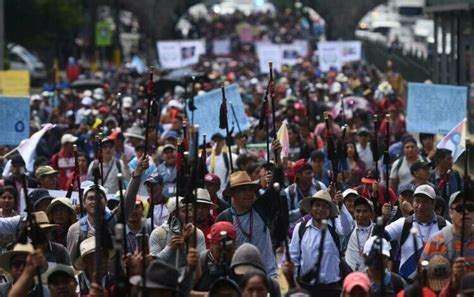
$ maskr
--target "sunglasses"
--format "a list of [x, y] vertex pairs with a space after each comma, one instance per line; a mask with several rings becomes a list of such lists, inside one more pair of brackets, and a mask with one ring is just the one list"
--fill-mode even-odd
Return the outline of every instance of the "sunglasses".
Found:
[[470, 212], [474, 212], [474, 203], [470, 202], [464, 204], [466, 205], [460, 204], [456, 205], [454, 208], [450, 208], [452, 209], [459, 213], [463, 213], [465, 211]]
[[26, 260], [15, 260], [11, 262], [11, 268], [16, 268], [18, 269], [24, 267], [26, 264]]

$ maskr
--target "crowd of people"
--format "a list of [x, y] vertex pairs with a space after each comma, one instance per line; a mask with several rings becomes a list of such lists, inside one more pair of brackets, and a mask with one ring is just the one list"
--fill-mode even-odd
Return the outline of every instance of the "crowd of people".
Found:
[[[393, 66], [386, 74], [363, 63], [355, 63], [325, 72], [319, 70], [316, 54], [301, 58], [296, 65], [285, 65], [270, 84], [268, 74], [261, 74], [252, 42], [240, 41], [235, 29], [243, 22], [258, 28], [252, 39], [290, 42], [296, 38], [315, 38], [315, 31], [303, 15], [287, 10], [272, 16], [259, 14], [248, 17], [238, 13], [228, 16], [213, 15], [207, 19], [195, 19], [193, 36], [211, 39], [226, 36], [232, 39], [232, 54], [224, 58], [204, 54], [193, 70], [205, 74], [194, 81], [186, 79], [179, 85], [159, 84], [168, 72], [155, 68], [155, 92], [149, 92], [146, 79], [129, 68], [108, 68], [95, 73], [82, 69], [65, 73], [63, 88], [31, 96], [31, 131], [38, 131], [47, 123], [55, 124], [38, 142], [34, 164], [27, 164], [19, 153], [2, 159], [3, 177], [0, 189], [0, 267], [3, 274], [0, 296], [367, 296], [471, 296], [474, 292], [474, 245], [473, 236], [474, 204], [467, 182], [453, 167], [452, 151], [436, 148], [436, 134], [411, 135], [406, 130], [405, 114], [406, 100], [404, 82]], [[192, 106], [192, 97], [218, 88], [223, 80], [228, 84], [237, 82], [251, 128], [229, 137], [218, 133], [211, 135], [209, 143], [201, 145], [186, 106]], [[103, 84], [93, 89], [71, 87], [68, 83], [86, 78], [100, 79]], [[247, 145], [269, 143], [269, 155], [256, 154]], [[288, 127], [288, 143], [272, 137], [283, 124]], [[275, 110], [274, 117], [270, 108], [263, 108], [265, 93]], [[2, 148], [3, 155], [12, 148]]]

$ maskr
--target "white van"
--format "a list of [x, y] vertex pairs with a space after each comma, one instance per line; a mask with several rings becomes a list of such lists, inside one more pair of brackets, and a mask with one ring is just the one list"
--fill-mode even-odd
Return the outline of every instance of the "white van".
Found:
[[30, 74], [31, 80], [44, 80], [47, 78], [47, 74], [44, 63], [39, 60], [36, 56], [25, 48], [16, 44], [10, 43], [7, 45], [8, 57], [9, 69], [14, 70], [28, 70]]

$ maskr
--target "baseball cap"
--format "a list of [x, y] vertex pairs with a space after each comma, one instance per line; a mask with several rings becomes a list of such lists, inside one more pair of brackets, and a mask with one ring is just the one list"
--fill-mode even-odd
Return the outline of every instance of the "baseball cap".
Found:
[[90, 98], [92, 97], [87, 96], [85, 97], [81, 100], [81, 104], [86, 106], [90, 106], [94, 104], [94, 99]]
[[36, 189], [32, 191], [32, 192], [28, 194], [28, 197], [33, 203], [34, 208], [38, 203], [46, 199], [52, 200], [55, 198], [50, 195], [48, 190], [40, 188], [41, 189]]
[[168, 131], [170, 132], [166, 133], [165, 138], [168, 139], [177, 139], [178, 137], [178, 135], [176, 131]]
[[429, 198], [434, 200], [436, 196], [436, 194], [432, 186], [431, 186], [427, 184], [422, 184], [424, 185], [421, 185], [416, 188], [413, 196], [422, 195], [426, 196]]
[[413, 184], [409, 183], [410, 184], [404, 184], [399, 186], [398, 188], [397, 195], [399, 195], [406, 192], [411, 192], [409, 193], [413, 194], [415, 189]]
[[428, 268], [428, 286], [434, 291], [441, 291], [444, 286], [450, 281], [451, 269], [450, 261], [447, 258], [440, 254], [436, 254], [430, 258]]
[[237, 236], [234, 227], [230, 222], [224, 221], [214, 223], [211, 227], [210, 232], [207, 236], [208, 239], [212, 242], [217, 243], [221, 241], [222, 239], [221, 233], [226, 231], [227, 237], [228, 237], [233, 241], [235, 241]]
[[371, 135], [370, 134], [369, 130], [365, 127], [361, 127], [358, 131], [358, 135], [365, 135], [363, 134], [367, 135]]
[[56, 275], [61, 274], [62, 274], [66, 275], [71, 278], [75, 278], [74, 270], [72, 266], [67, 265], [63, 264], [57, 264], [54, 266], [49, 268], [43, 275], [45, 279], [47, 279], [48, 282], [52, 280], [50, 279]]
[[347, 189], [342, 193], [343, 199], [347, 198], [348, 196], [352, 194], [352, 195], [356, 195], [358, 198], [359, 194], [355, 189], [348, 188], [350, 189]]
[[355, 199], [354, 203], [354, 207], [356, 207], [358, 205], [363, 204], [369, 206], [369, 207], [373, 212], [374, 210], [374, 206], [372, 202], [368, 199], [359, 196], [359, 197]]
[[156, 173], [151, 175], [144, 181], [144, 185], [151, 184], [162, 184], [163, 182], [163, 177], [160, 175]]
[[295, 173], [295, 174], [305, 170], [312, 170], [312, 168], [310, 164], [309, 165], [305, 159], [298, 159], [293, 165], [293, 169]]
[[127, 96], [122, 98], [122, 107], [125, 108], [129, 108], [133, 105], [133, 101], [132, 97]]
[[162, 150], [163, 152], [168, 149], [176, 150], [176, 147], [174, 145], [170, 144], [167, 144], [163, 146], [163, 150]]
[[431, 165], [431, 163], [421, 160], [419, 160], [415, 162], [410, 166], [410, 171], [412, 174], [418, 170], [424, 168], [429, 169], [429, 168]]
[[464, 196], [464, 192], [462, 191], [459, 191], [452, 193], [449, 199], [448, 206], [448, 207], [452, 207], [450, 206], [459, 198], [465, 197]]
[[219, 186], [220, 186], [221, 182], [219, 177], [216, 174], [212, 173], [208, 173], [207, 175], [206, 173], [204, 180], [206, 183], [210, 183], [215, 184]]
[[348, 274], [344, 280], [343, 285], [343, 291], [346, 292], [351, 292], [356, 286], [361, 287], [364, 291], [364, 292], [368, 293], [370, 289], [370, 281], [368, 277], [365, 273], [361, 272], [353, 272], [349, 274]]
[[41, 166], [36, 169], [35, 175], [38, 179], [39, 178], [46, 175], [56, 174], [59, 172], [50, 166], [46, 165], [45, 166]]
[[61, 144], [70, 143], [75, 143], [78, 139], [78, 137], [76, 137], [71, 134], [64, 134], [61, 139]]
[[[377, 236], [371, 236], [366, 242], [364, 246], [363, 253], [364, 255], [368, 256], [370, 253], [373, 247], [375, 242], [376, 242]], [[390, 253], [391, 247], [387, 240], [384, 238], [382, 238], [382, 254], [387, 257], [390, 257]], [[378, 248], [378, 243], [377, 246], [374, 248]]]

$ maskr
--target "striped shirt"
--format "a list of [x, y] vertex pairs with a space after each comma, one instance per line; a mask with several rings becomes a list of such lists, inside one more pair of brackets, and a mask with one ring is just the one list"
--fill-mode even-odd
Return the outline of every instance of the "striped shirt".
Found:
[[[437, 254], [441, 254], [448, 258], [452, 263], [458, 257], [460, 257], [461, 241], [460, 235], [454, 235], [452, 232], [452, 226], [446, 226], [443, 230], [436, 233], [425, 246], [423, 253], [421, 257], [422, 260], [427, 260], [433, 255]], [[464, 256], [469, 267], [469, 272], [474, 272], [474, 233], [470, 234], [469, 238], [465, 238], [464, 251]]]

